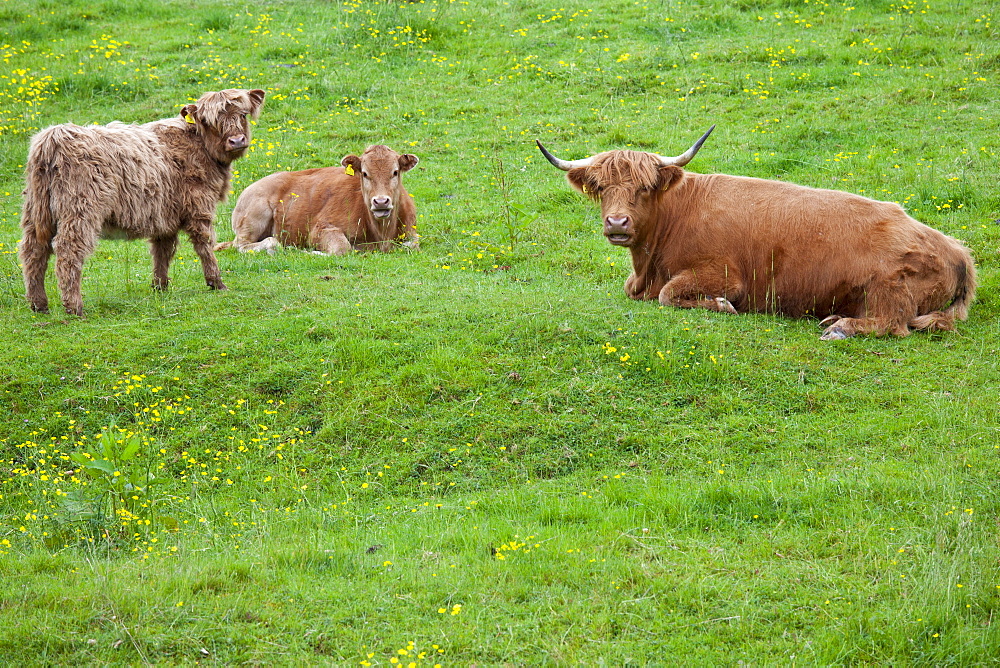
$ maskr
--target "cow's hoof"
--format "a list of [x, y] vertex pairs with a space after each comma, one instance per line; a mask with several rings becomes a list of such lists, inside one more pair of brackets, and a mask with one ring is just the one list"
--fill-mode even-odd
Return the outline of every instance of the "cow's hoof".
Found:
[[30, 307], [33, 312], [45, 314], [49, 313], [49, 309], [47, 304], [30, 304]]
[[734, 306], [727, 299], [723, 297], [716, 297], [715, 299], [717, 306], [719, 312], [727, 313], [735, 315], [738, 313]]
[[212, 281], [207, 283], [208, 287], [213, 290], [228, 290], [227, 286], [220, 280]]
[[838, 326], [831, 326], [825, 330], [820, 339], [826, 341], [831, 340], [840, 340], [849, 338], [846, 332]]

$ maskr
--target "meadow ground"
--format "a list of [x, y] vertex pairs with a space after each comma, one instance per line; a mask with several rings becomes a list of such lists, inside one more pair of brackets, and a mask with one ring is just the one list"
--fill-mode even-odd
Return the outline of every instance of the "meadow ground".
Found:
[[[993, 664], [1000, 661], [1000, 495], [998, 193], [1000, 39], [993, 5], [962, 0], [619, 2], [273, 2], [244, 7], [222, 2], [0, 0], [0, 333], [0, 662], [15, 664], [219, 663], [385, 665], [684, 664]], [[719, 126], [689, 169], [782, 179], [900, 202], [917, 218], [965, 242], [976, 256], [982, 286], [969, 318], [955, 333], [821, 343], [816, 321], [671, 310], [623, 297], [629, 257], [602, 240], [597, 214], [535, 150], [534, 138], [567, 159], [624, 146], [676, 155], [712, 124]], [[210, 293], [186, 239], [172, 268], [172, 290], [154, 294], [145, 244], [104, 241], [84, 269], [85, 318], [32, 314], [25, 305], [16, 249], [27, 142], [35, 130], [57, 122], [147, 121], [172, 115], [203, 92], [226, 87], [264, 88], [268, 95], [249, 155], [235, 166], [234, 196], [218, 209], [217, 234], [226, 241], [235, 194], [270, 172], [332, 164], [374, 142], [417, 154], [422, 162], [405, 180], [418, 205], [422, 250], [328, 258], [290, 250], [267, 256], [218, 253], [228, 292]]]

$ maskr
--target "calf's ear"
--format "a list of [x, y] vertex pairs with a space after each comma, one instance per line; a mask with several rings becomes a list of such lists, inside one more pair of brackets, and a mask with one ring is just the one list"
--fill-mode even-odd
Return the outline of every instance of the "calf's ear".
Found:
[[247, 91], [251, 102], [251, 116], [255, 119], [259, 117], [260, 110], [266, 93], [264, 90], [256, 89]]
[[418, 157], [412, 154], [402, 154], [398, 160], [399, 168], [403, 173], [411, 169], [417, 165], [419, 161]]
[[190, 104], [183, 107], [179, 115], [187, 122], [192, 124], [199, 120], [198, 113], [198, 108], [196, 104]]
[[683, 174], [683, 169], [675, 165], [659, 167], [659, 182], [657, 187], [659, 190], [666, 191], [668, 190], [679, 181]]
[[349, 174], [358, 174], [361, 170], [361, 158], [353, 153], [344, 157], [341, 161], [341, 165], [346, 168]]

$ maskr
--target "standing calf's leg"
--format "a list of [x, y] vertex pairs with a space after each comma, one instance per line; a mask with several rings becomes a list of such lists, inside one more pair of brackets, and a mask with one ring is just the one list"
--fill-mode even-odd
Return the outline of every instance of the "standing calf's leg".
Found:
[[23, 238], [19, 250], [23, 271], [23, 277], [26, 290], [26, 297], [33, 311], [44, 313], [48, 313], [48, 300], [45, 290], [44, 281], [52, 249], [50, 244], [39, 243], [33, 229], [26, 229], [23, 234]]
[[732, 302], [740, 302], [745, 296], [745, 288], [741, 280], [723, 267], [718, 268], [708, 267], [695, 270], [685, 270], [675, 275], [664, 285], [659, 294], [660, 304], [683, 308], [701, 308], [736, 315], [737, 311]]
[[91, 232], [86, 222], [78, 219], [71, 219], [62, 222], [53, 243], [56, 259], [55, 271], [63, 305], [67, 313], [83, 316], [83, 306], [81, 290], [82, 269], [85, 261], [93, 252], [96, 246], [96, 234]]
[[169, 282], [168, 269], [177, 247], [177, 235], [172, 237], [158, 238], [150, 240], [150, 248], [153, 264], [153, 288], [159, 290], [166, 290]]
[[221, 274], [213, 250], [216, 241], [213, 229], [211, 225], [211, 220], [206, 221], [198, 221], [190, 225], [186, 230], [196, 253], [199, 257], [202, 264], [206, 284], [213, 289], [223, 290], [227, 289], [221, 278]]

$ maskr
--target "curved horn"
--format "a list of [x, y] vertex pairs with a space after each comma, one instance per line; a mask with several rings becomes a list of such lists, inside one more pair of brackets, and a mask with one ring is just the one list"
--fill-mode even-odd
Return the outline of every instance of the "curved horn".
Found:
[[682, 167], [693, 159], [703, 144], [716, 126], [713, 124], [695, 144], [684, 153], [676, 157], [670, 157], [658, 156], [662, 166], [669, 166], [673, 165]]
[[568, 161], [560, 159], [554, 156], [542, 145], [540, 141], [536, 139], [536, 143], [543, 154], [552, 165], [564, 171], [579, 167], [587, 167], [591, 165], [593, 161], [593, 157], [572, 161]]

